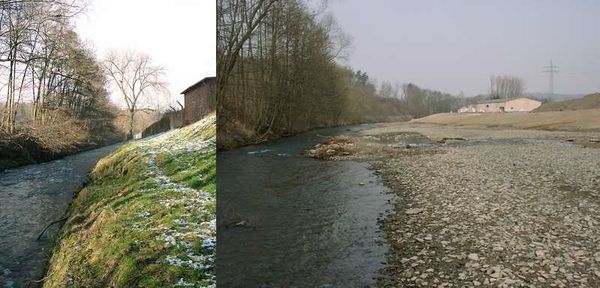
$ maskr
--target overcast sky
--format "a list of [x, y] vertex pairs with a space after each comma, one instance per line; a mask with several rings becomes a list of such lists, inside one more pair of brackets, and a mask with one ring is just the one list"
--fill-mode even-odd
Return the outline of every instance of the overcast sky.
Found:
[[548, 75], [541, 72], [551, 59], [561, 72], [555, 75], [555, 93], [588, 93], [600, 90], [600, 0], [560, 1], [530, 0], [526, 1], [436, 0], [403, 1], [393, 0], [331, 0], [329, 8], [344, 31], [353, 37], [353, 50], [348, 63], [356, 69], [362, 69], [379, 80], [396, 81], [402, 83], [412, 82], [423, 87], [454, 93], [464, 92], [467, 96], [487, 92], [491, 75], [512, 75], [525, 78], [527, 92], [549, 92]]
[[[171, 96], [183, 103], [182, 98], [179, 94], [186, 88], [207, 76], [214, 76], [216, 72], [216, 0], [171, 0], [167, 1], [155, 0], [93, 0], [91, 6], [87, 12], [76, 19], [76, 30], [85, 41], [91, 42], [97, 52], [98, 57], [102, 58], [109, 49], [130, 49], [146, 53], [158, 64], [164, 66], [167, 70], [166, 78]], [[113, 95], [114, 99], [120, 100], [119, 95]]]

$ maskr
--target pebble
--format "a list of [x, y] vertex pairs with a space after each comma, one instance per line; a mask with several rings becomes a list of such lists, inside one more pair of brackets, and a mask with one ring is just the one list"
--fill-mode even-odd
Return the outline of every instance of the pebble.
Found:
[[405, 214], [406, 213], [408, 215], [418, 214], [423, 212], [425, 210], [421, 208], [413, 208], [406, 210]]
[[478, 261], [479, 259], [479, 258], [477, 253], [472, 253], [468, 255], [468, 259], [474, 261]]
[[[393, 244], [397, 241], [405, 243], [401, 249], [391, 255], [390, 264], [419, 255], [418, 259], [399, 265], [398, 276], [408, 267], [416, 265], [426, 271], [428, 279], [440, 279], [441, 285], [455, 287], [473, 286], [518, 287], [528, 286], [549, 287], [590, 286], [600, 278], [600, 217], [600, 165], [600, 149], [583, 148], [575, 144], [554, 140], [556, 135], [567, 135], [563, 138], [578, 138], [579, 134], [567, 132], [547, 132], [528, 130], [475, 129], [432, 126], [428, 127], [406, 124], [402, 131], [419, 132], [434, 140], [449, 137], [461, 137], [467, 140], [455, 145], [444, 145], [432, 148], [421, 145], [397, 154], [387, 156], [377, 168], [388, 185], [399, 197], [399, 207], [384, 225]], [[395, 277], [394, 287], [412, 287], [417, 283], [408, 276]], [[392, 134], [392, 130], [379, 129]]]
[[540, 258], [544, 258], [545, 255], [543, 251], [539, 250], [535, 252], [536, 257]]

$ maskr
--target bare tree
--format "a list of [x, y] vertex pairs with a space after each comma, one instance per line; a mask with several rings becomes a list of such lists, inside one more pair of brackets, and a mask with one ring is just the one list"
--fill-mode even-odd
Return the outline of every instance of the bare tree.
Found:
[[147, 55], [130, 51], [124, 52], [110, 51], [104, 61], [104, 66], [108, 75], [121, 94], [129, 112], [129, 137], [133, 137], [135, 113], [139, 108], [140, 102], [143, 98], [149, 96], [150, 92], [158, 92], [165, 89], [166, 85], [163, 79], [165, 71], [163, 67], [152, 63], [152, 59]]
[[384, 99], [376, 96], [376, 87], [363, 72], [355, 77], [353, 72], [341, 66], [338, 62], [348, 56], [352, 39], [342, 31], [331, 14], [323, 14], [324, 10], [315, 10], [303, 0], [288, 0], [284, 1], [270, 0], [217, 0], [217, 114], [220, 131], [231, 134], [219, 133], [221, 141], [227, 142], [227, 135], [233, 135], [239, 131], [250, 141], [256, 141], [276, 135], [284, 135], [319, 127], [361, 121], [363, 115], [381, 116], [383, 111], [397, 112], [397, 99]]
[[331, 56], [330, 55], [330, 60], [347, 60], [351, 51], [352, 45], [352, 39], [351, 35], [344, 32], [338, 24], [335, 18], [332, 14], [328, 14], [323, 17], [320, 23], [324, 30], [327, 35], [329, 36], [330, 40], [328, 44], [328, 52]]
[[219, 0], [217, 3], [217, 15], [219, 28], [217, 32], [217, 38], [219, 49], [217, 49], [218, 56], [217, 67], [218, 72], [217, 89], [225, 88], [228, 80], [240, 56], [240, 52], [245, 44], [252, 36], [258, 26], [271, 11], [272, 5], [278, 0], [255, 0], [245, 1]]
[[523, 79], [518, 77], [510, 76], [490, 76], [490, 94], [492, 99], [500, 99], [513, 98], [518, 97], [523, 95], [525, 83]]
[[[91, 78], [84, 74], [83, 70], [93, 70], [95, 62], [78, 38], [69, 20], [84, 10], [88, 1], [72, 0], [10, 0], [0, 2], [0, 80], [2, 93], [5, 97], [4, 108], [1, 112], [0, 128], [10, 134], [15, 132], [17, 115], [23, 100], [31, 99], [33, 103], [33, 120], [40, 120], [45, 114], [41, 113], [41, 101], [45, 106], [45, 111], [59, 108], [78, 113], [89, 103], [89, 98], [94, 96], [88, 90]], [[77, 63], [68, 59], [78, 59]]]

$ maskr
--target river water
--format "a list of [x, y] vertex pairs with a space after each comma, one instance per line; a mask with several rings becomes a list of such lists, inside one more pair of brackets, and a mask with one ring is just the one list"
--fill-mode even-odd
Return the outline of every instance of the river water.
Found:
[[51, 222], [63, 218], [74, 193], [78, 190], [89, 172], [98, 160], [119, 146], [113, 145], [81, 153], [45, 163], [25, 166], [0, 172], [0, 287], [36, 287], [37, 283], [30, 281], [42, 278], [49, 255], [52, 240], [58, 230], [58, 225], [53, 225], [40, 240], [36, 240], [41, 231]]
[[304, 150], [322, 141], [324, 137], [341, 133], [352, 133], [372, 126], [362, 125], [345, 128], [322, 129], [268, 143], [218, 153], [217, 177], [218, 191], [217, 203], [218, 207], [217, 287], [374, 287], [379, 270], [384, 266], [388, 249], [378, 223], [392, 208], [390, 201], [392, 197], [367, 163], [348, 161], [320, 161], [300, 155]]

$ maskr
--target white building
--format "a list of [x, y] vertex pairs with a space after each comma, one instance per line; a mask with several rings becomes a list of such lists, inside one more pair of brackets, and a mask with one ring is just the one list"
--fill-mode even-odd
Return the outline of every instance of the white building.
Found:
[[460, 113], [474, 113], [497, 112], [526, 112], [534, 110], [543, 104], [539, 101], [523, 97], [519, 98], [504, 99], [490, 100], [482, 101], [475, 104], [471, 104], [460, 108], [458, 111]]

